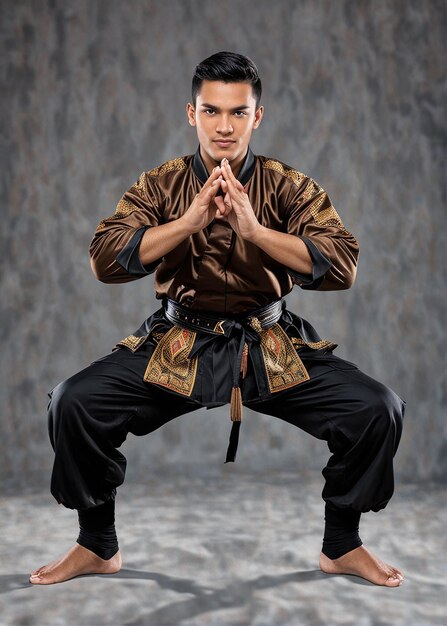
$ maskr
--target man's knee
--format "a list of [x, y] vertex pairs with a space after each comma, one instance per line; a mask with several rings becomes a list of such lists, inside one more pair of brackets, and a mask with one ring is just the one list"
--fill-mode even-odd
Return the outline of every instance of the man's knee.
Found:
[[82, 420], [83, 410], [88, 400], [88, 395], [82, 383], [74, 376], [61, 382], [52, 389], [50, 393], [50, 401], [48, 407], [48, 424], [50, 440], [53, 448], [62, 430], [67, 430], [72, 433]]
[[399, 443], [402, 431], [403, 420], [405, 408], [405, 403], [397, 394], [384, 384], [377, 382], [368, 393], [367, 406], [367, 411], [370, 416], [374, 431], [376, 436], [380, 434], [384, 437], [392, 437], [395, 452]]

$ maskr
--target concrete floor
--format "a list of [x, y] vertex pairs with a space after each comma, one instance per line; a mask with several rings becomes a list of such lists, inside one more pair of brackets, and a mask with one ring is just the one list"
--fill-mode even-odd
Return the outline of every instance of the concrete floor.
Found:
[[27, 583], [29, 571], [66, 551], [76, 536], [76, 519], [73, 512], [57, 506], [48, 492], [2, 498], [0, 513], [2, 528], [0, 575], [0, 624], [37, 625], [119, 625], [320, 626], [344, 625], [367, 626], [427, 626], [447, 624], [446, 597], [445, 493], [439, 485], [397, 485], [395, 496], [384, 511], [363, 515], [360, 530], [363, 542], [385, 560], [402, 568], [407, 575], [404, 584], [396, 589], [375, 586], [353, 576], [328, 576], [317, 570], [323, 525], [322, 476], [318, 473], [241, 474], [236, 465], [227, 464], [221, 476], [150, 477], [144, 484], [128, 483], [118, 492], [117, 527], [124, 558], [123, 570], [114, 576], [86, 576], [58, 585], [39, 587]]

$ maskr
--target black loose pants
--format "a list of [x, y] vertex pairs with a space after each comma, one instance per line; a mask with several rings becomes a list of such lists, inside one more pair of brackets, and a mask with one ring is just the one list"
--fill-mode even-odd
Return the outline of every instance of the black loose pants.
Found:
[[[51, 491], [56, 500], [69, 508], [82, 510], [99, 505], [115, 497], [117, 487], [124, 482], [126, 459], [118, 449], [129, 433], [144, 435], [152, 432], [176, 417], [201, 408], [201, 404], [143, 381], [143, 377], [152, 348], [149, 344], [135, 354], [123, 347], [105, 356], [56, 386], [50, 393], [49, 414], [49, 435], [55, 454]], [[270, 399], [244, 403], [248, 408], [282, 419], [327, 442], [331, 454], [323, 473], [325, 482], [322, 498], [337, 508], [350, 508], [361, 512], [382, 510], [386, 505], [394, 491], [393, 460], [401, 436], [405, 402], [390, 389], [359, 370], [357, 366], [330, 353], [304, 347], [298, 352], [311, 379], [273, 395]]]

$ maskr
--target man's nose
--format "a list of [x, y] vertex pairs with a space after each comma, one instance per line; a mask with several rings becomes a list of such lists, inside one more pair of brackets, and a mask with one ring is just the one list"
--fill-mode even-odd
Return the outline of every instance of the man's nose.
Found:
[[231, 124], [230, 119], [228, 116], [221, 116], [218, 121], [216, 128], [216, 132], [220, 133], [221, 134], [229, 134], [233, 132], [233, 128]]

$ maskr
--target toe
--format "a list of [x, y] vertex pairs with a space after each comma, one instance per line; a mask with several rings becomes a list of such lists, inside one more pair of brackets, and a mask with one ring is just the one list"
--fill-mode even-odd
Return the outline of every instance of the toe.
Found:
[[31, 574], [29, 578], [29, 582], [32, 583], [37, 583], [41, 580], [40, 576], [33, 574]]
[[30, 578], [39, 578], [42, 574], [44, 570], [44, 567], [42, 567], [35, 570], [31, 573]]
[[394, 574], [391, 574], [387, 579], [385, 583], [385, 586], [390, 586], [392, 587], [399, 586], [401, 583], [403, 581]]

